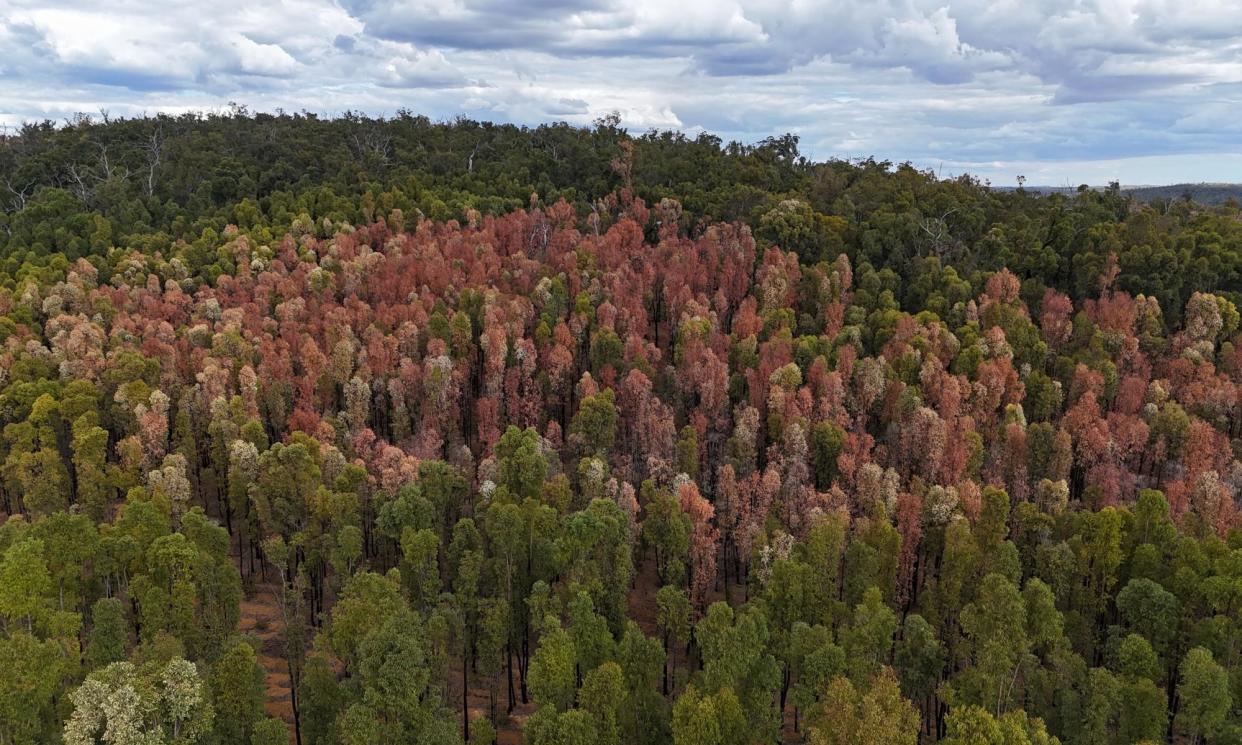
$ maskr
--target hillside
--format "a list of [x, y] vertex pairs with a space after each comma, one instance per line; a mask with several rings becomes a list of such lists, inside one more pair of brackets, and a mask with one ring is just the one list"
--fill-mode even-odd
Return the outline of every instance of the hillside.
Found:
[[0, 203], [0, 743], [212, 745], [491, 745], [695, 745], [1232, 742], [1242, 736], [1242, 219], [1238, 205], [1148, 204], [1118, 191], [1006, 192], [877, 160], [811, 162], [789, 135], [747, 145], [655, 132], [633, 137], [614, 122], [528, 129], [469, 122], [238, 114], [34, 126], [0, 143]]
[[1222, 204], [1230, 200], [1242, 203], [1242, 184], [1216, 183], [1198, 183], [1196, 184], [1178, 184], [1167, 186], [1149, 186], [1124, 188], [1124, 192], [1142, 201], [1188, 199], [1201, 204], [1213, 206]]

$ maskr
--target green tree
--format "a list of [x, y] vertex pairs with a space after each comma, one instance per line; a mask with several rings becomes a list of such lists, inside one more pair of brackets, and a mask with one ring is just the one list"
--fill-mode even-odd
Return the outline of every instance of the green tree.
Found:
[[917, 745], [921, 726], [920, 718], [911, 703], [902, 697], [897, 679], [891, 668], [883, 667], [868, 682], [866, 688], [860, 691], [845, 677], [836, 677], [829, 682], [818, 706], [808, 718], [808, 740], [815, 745], [865, 745], [869, 743], [893, 743], [899, 745]]
[[250, 745], [287, 745], [289, 738], [289, 728], [282, 720], [269, 717], [266, 717], [255, 723], [249, 741]]
[[0, 617], [4, 617], [9, 624], [19, 624], [29, 632], [33, 630], [35, 624], [44, 620], [52, 608], [51, 595], [53, 588], [52, 578], [45, 559], [43, 542], [37, 539], [28, 538], [14, 544], [7, 549], [0, 560]]
[[91, 668], [99, 668], [125, 659], [128, 636], [128, 627], [123, 605], [118, 598], [102, 598], [92, 605], [90, 638], [86, 650], [86, 658]]
[[593, 717], [596, 731], [601, 745], [620, 745], [620, 729], [618, 720], [619, 708], [623, 699], [623, 671], [616, 662], [607, 661], [584, 675], [579, 695], [581, 708]]
[[1136, 743], [1145, 741], [1158, 742], [1164, 737], [1168, 726], [1168, 706], [1166, 693], [1149, 678], [1127, 678], [1122, 684], [1120, 694], [1119, 728], [1118, 733], [1121, 742]]
[[494, 449], [497, 465], [497, 485], [504, 487], [513, 499], [538, 498], [548, 471], [548, 464], [542, 453], [539, 435], [533, 428], [522, 430], [509, 425]]
[[18, 629], [5, 636], [0, 636], [0, 740], [13, 743], [50, 742], [54, 736], [50, 730], [58, 719], [54, 707], [55, 696], [60, 693], [63, 680], [72, 671], [60, 645], [54, 640], [39, 640], [25, 631]]
[[573, 441], [577, 442], [578, 452], [584, 456], [594, 454], [605, 455], [612, 449], [615, 439], [618, 416], [612, 389], [607, 388], [602, 391], [583, 399], [571, 423], [569, 434]]
[[78, 499], [92, 519], [97, 522], [102, 521], [114, 491], [108, 468], [107, 457], [108, 431], [97, 425], [97, 417], [89, 413], [78, 417], [72, 424], [72, 445], [74, 473], [77, 485]]
[[212, 667], [210, 678], [211, 697], [215, 714], [215, 731], [223, 742], [245, 742], [249, 740], [256, 724], [263, 716], [262, 704], [264, 696], [263, 682], [264, 676], [253, 647], [245, 641], [238, 641]]
[[[688, 640], [691, 622], [692, 608], [687, 594], [684, 589], [665, 584], [656, 594], [657, 615], [656, 622], [662, 633], [665, 656], [672, 662], [676, 657], [670, 653], [670, 642], [675, 642], [679, 645], [685, 644]], [[661, 689], [666, 696], [669, 692], [669, 674], [666, 666]]]
[[809, 444], [812, 477], [817, 490], [826, 491], [837, 477], [838, 473], [837, 460], [843, 449], [845, 442], [845, 431], [830, 421], [815, 423], [810, 429]]
[[1176, 726], [1195, 742], [1214, 736], [1222, 727], [1233, 702], [1229, 687], [1228, 672], [1214, 660], [1211, 652], [1202, 647], [1195, 647], [1186, 654], [1179, 668], [1179, 679], [1177, 690], [1179, 704], [1175, 719]]
[[678, 745], [732, 745], [744, 742], [747, 722], [737, 698], [731, 688], [725, 688], [714, 694], [708, 695], [700, 694], [693, 686], [689, 686], [678, 698], [673, 708], [671, 727], [673, 744]]
[[576, 655], [572, 639], [554, 619], [548, 618], [549, 628], [543, 633], [539, 647], [531, 659], [528, 675], [528, 683], [532, 696], [537, 704], [550, 707], [557, 711], [566, 711], [571, 707], [576, 693], [575, 662]]
[[960, 621], [970, 654], [971, 665], [960, 672], [953, 683], [953, 690], [963, 703], [989, 707], [997, 715], [1009, 709], [1016, 694], [1015, 688], [1020, 679], [1019, 672], [1031, 647], [1027, 627], [1026, 604], [1022, 595], [1010, 581], [1001, 575], [993, 573], [983, 577], [976, 599], [961, 610]]
[[879, 589], [872, 587], [866, 591], [863, 601], [855, 608], [853, 621], [841, 635], [842, 644], [850, 667], [852, 679], [861, 683], [869, 678], [890, 661], [893, 647], [893, 636], [897, 628], [896, 614], [883, 601]]
[[664, 584], [679, 585], [685, 583], [686, 565], [690, 548], [691, 520], [681, 509], [675, 496], [669, 491], [662, 489], [647, 489], [645, 484], [645, 517], [642, 524], [642, 535], [645, 543], [654, 547], [658, 572]]
[[619, 716], [623, 742], [641, 745], [654, 745], [668, 741], [668, 721], [666, 701], [661, 695], [659, 686], [665, 671], [665, 656], [660, 642], [644, 635], [636, 623], [631, 620], [627, 624], [617, 648], [617, 661], [622, 667], [625, 692]]
[[721, 601], [711, 605], [695, 629], [695, 638], [700, 647], [703, 665], [700, 688], [706, 694], [714, 695], [728, 688], [736, 696], [753, 736], [763, 738], [775, 735], [779, 724], [772, 701], [780, 683], [780, 671], [776, 660], [768, 650], [771, 636], [767, 617], [759, 606], [747, 605], [736, 612]]
[[299, 684], [298, 698], [299, 704], [299, 724], [302, 736], [307, 745], [334, 745], [336, 738], [335, 723], [343, 704], [342, 694], [335, 672], [328, 661], [321, 655], [315, 654], [307, 658]]
[[1147, 638], [1156, 650], [1165, 651], [1176, 632], [1180, 614], [1180, 604], [1177, 597], [1152, 580], [1143, 578], [1130, 579], [1117, 595], [1116, 605], [1126, 626]]
[[826, 215], [816, 211], [806, 202], [796, 199], [786, 199], [762, 215], [758, 223], [759, 233], [768, 241], [797, 254], [802, 261], [809, 263], [830, 260], [840, 254], [844, 247], [843, 238], [849, 224], [839, 216]]
[[944, 667], [945, 655], [943, 647], [932, 626], [920, 614], [909, 614], [902, 626], [901, 639], [897, 642], [894, 654], [894, 665], [900, 681], [903, 694], [917, 703], [925, 700], [934, 693]]

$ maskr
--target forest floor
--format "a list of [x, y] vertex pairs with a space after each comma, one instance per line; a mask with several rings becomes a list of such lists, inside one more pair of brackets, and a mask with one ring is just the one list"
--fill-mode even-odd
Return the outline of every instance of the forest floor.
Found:
[[274, 584], [263, 584], [256, 587], [255, 592], [241, 602], [241, 614], [238, 627], [239, 632], [253, 636], [260, 641], [259, 662], [264, 671], [265, 698], [264, 707], [267, 715], [281, 719], [289, 725], [292, 737], [293, 715], [291, 682], [284, 646], [284, 623]]

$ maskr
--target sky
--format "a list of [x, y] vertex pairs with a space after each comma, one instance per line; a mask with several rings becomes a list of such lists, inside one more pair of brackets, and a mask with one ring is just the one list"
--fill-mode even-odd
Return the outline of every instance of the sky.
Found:
[[438, 119], [467, 118], [528, 124], [559, 120], [584, 125], [615, 110], [628, 130], [674, 129], [748, 142], [787, 132], [799, 134], [803, 153], [816, 159], [868, 157], [913, 163], [948, 176], [968, 171], [997, 185], [1012, 185], [1021, 174], [1029, 185], [1125, 184], [1242, 181], [1242, 0], [545, 0], [261, 0], [159, 1], [0, 0], [0, 126], [105, 111], [112, 116], [225, 110], [232, 101], [252, 109], [390, 115], [403, 109]]

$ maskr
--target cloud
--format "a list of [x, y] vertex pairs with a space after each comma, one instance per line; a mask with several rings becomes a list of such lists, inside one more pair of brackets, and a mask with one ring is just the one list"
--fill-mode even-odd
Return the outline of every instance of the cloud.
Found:
[[380, 115], [405, 108], [440, 118], [459, 116], [532, 124], [556, 119], [584, 125], [615, 110], [630, 129], [673, 128], [750, 142], [787, 131], [799, 134], [805, 151], [819, 158], [876, 156], [936, 168], [973, 169], [1000, 182], [1012, 182], [1018, 166], [1031, 173], [1098, 172], [1110, 163], [1169, 172], [1169, 159], [1185, 158], [1189, 178], [1226, 176], [1206, 155], [1234, 152], [1242, 133], [1235, 114], [1242, 99], [1242, 3], [1232, 0], [871, 0], [865, 4], [848, 0], [530, 0], [216, 0], [206, 24], [201, 4], [185, 0], [117, 0], [105, 10], [84, 0], [0, 0], [0, 123], [106, 109], [116, 114], [217, 108], [234, 99], [257, 109], [309, 110], [329, 115], [351, 109]]
[[392, 53], [382, 64], [383, 71], [379, 79], [382, 85], [400, 88], [458, 88], [470, 85], [480, 86], [485, 84], [469, 80], [438, 50], [422, 51], [406, 45], [392, 45]]
[[241, 73], [279, 77], [288, 76], [295, 72], [299, 66], [298, 62], [278, 44], [258, 43], [246, 36], [238, 34], [232, 36], [225, 41], [233, 58], [236, 71]]

